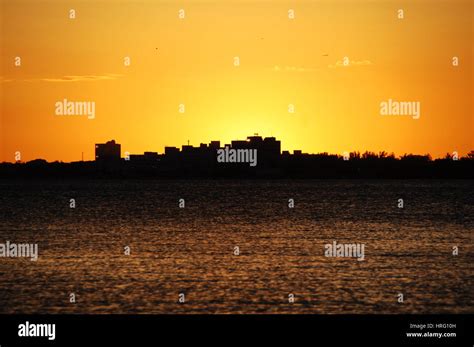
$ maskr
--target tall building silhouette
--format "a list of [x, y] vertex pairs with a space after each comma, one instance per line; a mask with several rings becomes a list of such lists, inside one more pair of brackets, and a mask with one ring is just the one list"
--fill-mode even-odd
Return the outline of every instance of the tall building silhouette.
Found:
[[101, 161], [120, 160], [121, 156], [121, 145], [116, 143], [115, 140], [110, 140], [112, 141], [109, 141], [104, 144], [96, 144], [95, 147], [95, 157], [96, 161]]

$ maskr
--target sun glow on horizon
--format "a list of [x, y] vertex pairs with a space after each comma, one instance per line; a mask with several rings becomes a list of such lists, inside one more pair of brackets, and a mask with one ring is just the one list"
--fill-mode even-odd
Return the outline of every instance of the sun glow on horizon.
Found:
[[[388, 1], [377, 3], [366, 1], [280, 1], [226, 1], [214, 4], [201, 1], [185, 1], [179, 4], [163, 1], [126, 2], [121, 3], [61, 1], [1, 0], [2, 35], [0, 90], [1, 98], [0, 161], [14, 161], [14, 152], [21, 151], [23, 161], [38, 159], [67, 161], [94, 159], [94, 144], [114, 139], [129, 153], [162, 152], [165, 146], [197, 145], [219, 139], [222, 144], [258, 133], [264, 137], [274, 136], [281, 141], [282, 150], [301, 150], [306, 153], [360, 151], [429, 154], [436, 158], [456, 150], [461, 156], [474, 149], [473, 90], [473, 3], [465, 0], [403, 3]], [[403, 116], [380, 116], [380, 103], [388, 99], [421, 102], [421, 115], [419, 119]], [[81, 116], [59, 116], [55, 114], [55, 103], [63, 99], [96, 102], [96, 115], [94, 119]], [[402, 5], [407, 15], [403, 20], [397, 19], [397, 10]], [[68, 17], [71, 8], [77, 10], [74, 20]], [[452, 66], [453, 56], [459, 57], [459, 66]], [[288, 18], [288, 9], [294, 9], [295, 19]], [[179, 9], [185, 9], [185, 18], [179, 18]], [[15, 66], [15, 57], [21, 57], [21, 66]], [[123, 64], [128, 56], [130, 65]]]

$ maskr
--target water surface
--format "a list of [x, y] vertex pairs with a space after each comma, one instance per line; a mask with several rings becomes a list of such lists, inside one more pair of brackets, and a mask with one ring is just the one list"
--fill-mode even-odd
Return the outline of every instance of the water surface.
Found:
[[[474, 186], [472, 181], [394, 180], [241, 180], [38, 180], [30, 181], [0, 180], [0, 241], [39, 243], [39, 259], [35, 262], [22, 258], [0, 258], [0, 313], [462, 313], [474, 313], [474, 245]], [[358, 261], [354, 258], [329, 258], [324, 256], [324, 245], [333, 242], [365, 244], [365, 261]], [[178, 303], [178, 293], [185, 293], [186, 303]], [[76, 304], [69, 303], [69, 295], [72, 291], [76, 296]], [[397, 303], [398, 293], [404, 293], [404, 304]], [[294, 199], [296, 208], [288, 209], [288, 199]], [[458, 245], [460, 254], [453, 257], [452, 247]], [[296, 295], [294, 304], [288, 302], [288, 293]], [[185, 209], [177, 207], [180, 198], [185, 199]], [[404, 199], [404, 209], [396, 207], [399, 198]], [[124, 255], [124, 246], [131, 247], [131, 256]], [[71, 197], [77, 202], [75, 210], [69, 207]], [[237, 245], [241, 255], [233, 255]]]

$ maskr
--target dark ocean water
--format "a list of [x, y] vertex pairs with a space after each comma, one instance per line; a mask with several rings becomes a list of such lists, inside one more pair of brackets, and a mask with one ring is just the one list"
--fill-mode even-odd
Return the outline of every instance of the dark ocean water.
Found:
[[[474, 313], [474, 187], [473, 181], [389, 180], [216, 181], [194, 180], [100, 180], [26, 181], [0, 180], [0, 242], [38, 243], [39, 257], [36, 262], [23, 258], [0, 258], [0, 313], [452, 313]], [[365, 259], [324, 257], [324, 244], [333, 242], [365, 244]], [[178, 293], [185, 293], [185, 303], [178, 303]], [[185, 209], [178, 208], [179, 198], [185, 199]], [[459, 246], [459, 256], [452, 256], [453, 246]], [[404, 209], [396, 207], [399, 198], [404, 199]], [[124, 246], [131, 247], [131, 256], [124, 255]], [[69, 207], [71, 197], [77, 202], [75, 210]], [[295, 199], [295, 208], [288, 208], [289, 198]], [[290, 304], [287, 297], [291, 293], [295, 295], [295, 302]], [[68, 302], [72, 291], [76, 296], [76, 303]], [[404, 294], [404, 303], [397, 302], [399, 292]], [[236, 245], [241, 254], [234, 255]]]

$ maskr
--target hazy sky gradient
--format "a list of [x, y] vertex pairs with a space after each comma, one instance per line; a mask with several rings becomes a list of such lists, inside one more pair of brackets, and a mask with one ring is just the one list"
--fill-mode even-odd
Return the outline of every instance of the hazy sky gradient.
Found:
[[[430, 153], [436, 158], [457, 150], [462, 156], [474, 148], [473, 92], [474, 18], [473, 1], [179, 1], [43, 1], [1, 0], [1, 124], [0, 161], [13, 161], [15, 151], [21, 151], [23, 161], [39, 158], [68, 161], [94, 158], [94, 144], [113, 139], [122, 144], [122, 152], [163, 151], [163, 147], [220, 140], [225, 143], [257, 133], [263, 136], [274, 136], [282, 141], [282, 149], [300, 149], [305, 152], [386, 151], [400, 155], [404, 153]], [[421, 102], [421, 117], [417, 121], [407, 116], [380, 116], [379, 103], [388, 99]], [[55, 116], [55, 102], [65, 99], [76, 101], [96, 101], [96, 119], [90, 120], [85, 116]], [[354, 63], [347, 67], [333, 67], [346, 56]], [[405, 19], [399, 20], [396, 13], [400, 7], [405, 10]], [[22, 67], [14, 67], [14, 56], [21, 56]], [[460, 65], [454, 68], [451, 63], [453, 55], [459, 57]], [[288, 9], [295, 9], [295, 20], [288, 20]], [[131, 56], [131, 66], [124, 67], [124, 56]], [[70, 8], [76, 9], [76, 20], [68, 17]], [[178, 10], [185, 9], [186, 19], [178, 19]], [[178, 113], [179, 103], [185, 103], [186, 113]], [[240, 67], [233, 66], [234, 56], [240, 56]], [[295, 114], [288, 113], [288, 104], [295, 104]]]

